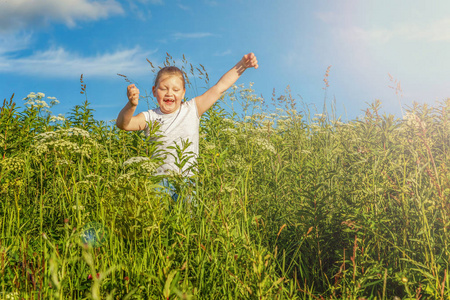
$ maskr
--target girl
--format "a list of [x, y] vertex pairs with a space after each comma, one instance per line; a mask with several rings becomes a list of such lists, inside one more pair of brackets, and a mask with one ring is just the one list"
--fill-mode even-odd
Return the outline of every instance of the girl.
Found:
[[[258, 68], [258, 63], [256, 57], [252, 52], [242, 58], [233, 68], [223, 75], [217, 83], [203, 94], [188, 101], [181, 103], [185, 95], [185, 80], [182, 72], [176, 66], [165, 67], [158, 72], [152, 89], [153, 95], [157, 100], [159, 107], [155, 109], [143, 112], [133, 116], [139, 101], [139, 91], [134, 84], [128, 85], [127, 90], [128, 102], [119, 114], [116, 124], [120, 129], [129, 131], [142, 130], [149, 134], [149, 125], [156, 121], [160, 124], [160, 130], [163, 135], [156, 140], [162, 142], [160, 149], [165, 151], [168, 155], [164, 158], [164, 164], [158, 168], [155, 175], [166, 175], [171, 170], [189, 177], [193, 175], [191, 167], [195, 165], [198, 154], [199, 132], [199, 119], [220, 97], [224, 92], [234, 84], [247, 68]], [[188, 162], [181, 169], [176, 166], [176, 145], [182, 148], [186, 141], [189, 145], [184, 153], [190, 153]]]

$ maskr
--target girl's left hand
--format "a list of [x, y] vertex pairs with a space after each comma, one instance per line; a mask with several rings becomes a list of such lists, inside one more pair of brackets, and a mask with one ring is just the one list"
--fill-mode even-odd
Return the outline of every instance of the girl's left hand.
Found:
[[241, 61], [244, 67], [247, 68], [252, 68], [252, 67], [256, 69], [258, 68], [258, 62], [254, 53], [250, 53], [245, 55], [244, 55]]

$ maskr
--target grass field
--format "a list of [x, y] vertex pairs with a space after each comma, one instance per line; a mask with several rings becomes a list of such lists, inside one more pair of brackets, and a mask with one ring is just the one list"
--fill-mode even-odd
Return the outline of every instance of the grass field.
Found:
[[[199, 172], [192, 185], [176, 174], [170, 177], [184, 200], [175, 202], [157, 188], [161, 178], [149, 176], [160, 161], [151, 157], [157, 148], [140, 132], [122, 132], [111, 123], [94, 120], [88, 101], [74, 108], [64, 117], [52, 117], [50, 110], [58, 101], [40, 94], [31, 94], [24, 100], [5, 100], [0, 113], [0, 299], [370, 299], [446, 299], [450, 298], [449, 267], [450, 176], [450, 99], [432, 107], [423, 105], [406, 108], [403, 120], [381, 114], [378, 101], [367, 107], [364, 117], [343, 123], [331, 113], [313, 114], [289, 95], [274, 97], [270, 106], [278, 109], [268, 112], [267, 103], [255, 95], [250, 87], [233, 87], [222, 100], [201, 118]], [[181, 165], [188, 154], [179, 149], [179, 161]]]

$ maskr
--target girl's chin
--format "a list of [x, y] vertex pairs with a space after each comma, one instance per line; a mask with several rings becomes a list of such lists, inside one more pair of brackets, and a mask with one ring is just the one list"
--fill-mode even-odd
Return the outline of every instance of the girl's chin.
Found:
[[172, 105], [165, 105], [161, 106], [161, 111], [164, 113], [169, 114], [175, 112], [179, 107], [178, 105], [178, 107], [174, 104]]

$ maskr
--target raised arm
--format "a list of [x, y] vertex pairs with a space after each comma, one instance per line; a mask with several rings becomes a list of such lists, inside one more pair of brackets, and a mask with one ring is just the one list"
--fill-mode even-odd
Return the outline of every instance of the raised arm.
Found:
[[142, 130], [146, 127], [146, 122], [145, 117], [143, 113], [138, 114], [137, 116], [133, 116], [139, 101], [139, 91], [133, 83], [127, 87], [127, 92], [128, 102], [119, 114], [116, 123], [117, 127], [123, 130], [130, 131]]
[[199, 115], [200, 116], [210, 108], [221, 96], [226, 90], [232, 86], [243, 73], [246, 69], [254, 67], [256, 70], [258, 67], [258, 63], [256, 57], [252, 52], [248, 54], [244, 55], [242, 59], [231, 69], [221, 77], [219, 81], [212, 87], [199, 97], [196, 97], [196, 103]]

